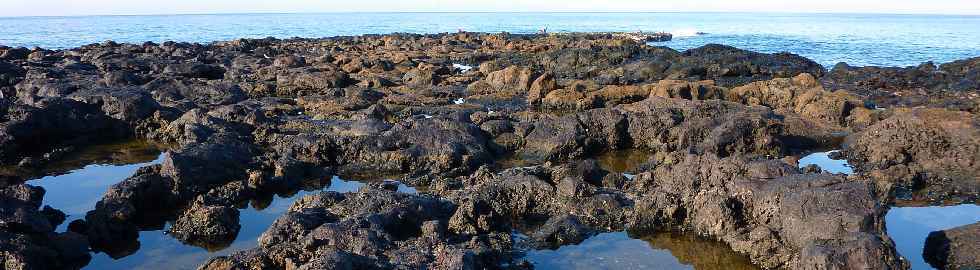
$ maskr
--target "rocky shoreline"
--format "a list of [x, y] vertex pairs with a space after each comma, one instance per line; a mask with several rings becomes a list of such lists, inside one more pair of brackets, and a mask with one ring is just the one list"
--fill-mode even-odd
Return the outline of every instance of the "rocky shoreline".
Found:
[[[684, 52], [644, 44], [627, 35], [604, 33], [536, 35], [456, 33], [427, 35], [401, 34], [311, 39], [247, 39], [209, 44], [174, 43], [119, 44], [108, 42], [58, 51], [0, 47], [0, 165], [40, 168], [81, 146], [133, 137], [173, 147], [161, 164], [140, 169], [135, 175], [111, 187], [93, 211], [70, 224], [68, 232], [54, 232], [66, 219], [59, 210], [41, 206], [45, 190], [24, 183], [27, 175], [0, 174], [0, 260], [7, 269], [58, 269], [83, 267], [89, 260], [89, 249], [119, 258], [138, 250], [138, 231], [172, 222], [171, 235], [188, 244], [203, 247], [225, 246], [239, 233], [239, 205], [264, 193], [288, 191], [341, 174], [365, 180], [392, 178], [424, 190], [418, 194], [398, 193], [391, 183], [376, 183], [352, 193], [322, 192], [300, 199], [263, 234], [256, 248], [212, 259], [200, 269], [529, 269], [512, 237], [515, 229], [530, 236], [531, 246], [550, 247], [577, 243], [596, 233], [628, 230], [689, 232], [722, 242], [765, 269], [908, 269], [885, 230], [884, 215], [897, 197], [974, 203], [980, 188], [980, 58], [908, 68], [835, 66], [830, 70], [794, 53], [764, 54], [711, 44]], [[856, 167], [853, 175], [828, 174], [817, 167], [798, 168], [795, 156], [806, 151], [836, 147]], [[627, 174], [600, 167], [595, 158], [603, 152], [632, 149], [652, 154], [640, 168]], [[519, 160], [528, 166], [507, 166], [505, 160]]]

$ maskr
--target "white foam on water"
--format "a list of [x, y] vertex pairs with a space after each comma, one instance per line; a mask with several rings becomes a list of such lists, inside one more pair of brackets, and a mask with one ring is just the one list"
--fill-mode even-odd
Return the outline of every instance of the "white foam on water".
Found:
[[462, 64], [454, 63], [452, 65], [454, 69], [458, 69], [462, 72], [460, 73], [465, 73], [473, 69], [473, 66], [466, 65]]
[[700, 32], [696, 29], [692, 28], [687, 28], [685, 29], [681, 29], [675, 30], [671, 32], [674, 38], [681, 37], [692, 37], [697, 36], [702, 34], [702, 32]]
[[461, 98], [459, 98], [455, 100], [454, 99], [453, 103], [459, 105], [459, 104], [463, 104], [465, 103], [465, 99]]

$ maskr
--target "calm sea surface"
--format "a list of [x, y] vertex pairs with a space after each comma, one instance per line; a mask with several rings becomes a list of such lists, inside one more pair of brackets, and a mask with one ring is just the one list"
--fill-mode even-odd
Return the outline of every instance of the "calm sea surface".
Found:
[[[838, 62], [847, 62], [854, 65], [908, 66], [927, 61], [946, 62], [980, 55], [980, 16], [824, 14], [682, 13], [326, 13], [322, 14], [233, 14], [211, 15], [120, 16], [52, 17], [30, 17], [0, 18], [0, 44], [11, 46], [40, 47], [53, 49], [68, 48], [110, 40], [133, 43], [173, 41], [208, 42], [246, 38], [279, 37], [322, 37], [396, 32], [429, 33], [452, 32], [459, 30], [489, 32], [533, 33], [545, 27], [551, 32], [594, 31], [663, 31], [675, 33], [676, 40], [658, 44], [680, 50], [684, 50], [710, 43], [718, 43], [764, 52], [792, 52], [808, 57], [828, 67]], [[704, 35], [694, 35], [698, 32], [708, 33]]]

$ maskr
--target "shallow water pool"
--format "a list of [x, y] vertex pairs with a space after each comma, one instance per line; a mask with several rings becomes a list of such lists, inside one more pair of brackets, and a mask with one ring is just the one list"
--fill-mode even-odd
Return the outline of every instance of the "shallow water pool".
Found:
[[922, 254], [926, 238], [930, 232], [947, 229], [980, 222], [980, 206], [969, 204], [945, 206], [909, 207], [892, 207], [886, 215], [886, 221], [887, 233], [893, 240], [899, 253], [910, 261], [911, 269], [935, 269], [924, 261]]
[[608, 171], [616, 173], [634, 173], [650, 160], [652, 154], [646, 150], [636, 149], [623, 149], [619, 150], [612, 150], [602, 153], [596, 158], [602, 168]]
[[240, 220], [241, 228], [235, 240], [228, 246], [209, 249], [185, 244], [165, 233], [166, 229], [170, 227], [170, 222], [162, 229], [139, 232], [140, 249], [132, 255], [117, 259], [113, 259], [104, 253], [94, 254], [92, 261], [84, 269], [194, 269], [213, 257], [228, 255], [235, 252], [256, 247], [258, 238], [298, 199], [321, 191], [352, 192], [359, 190], [365, 183], [344, 180], [334, 176], [327, 188], [311, 188], [287, 195], [275, 195], [271, 202], [264, 202], [252, 201], [247, 208], [240, 209]]
[[[334, 176], [328, 182], [319, 180], [304, 184], [303, 190], [282, 194], [269, 194], [265, 197], [256, 198], [240, 209], [241, 228], [235, 240], [225, 247], [199, 247], [183, 243], [166, 233], [173, 221], [168, 221], [158, 228], [145, 228], [139, 234], [139, 249], [128, 255], [115, 259], [104, 253], [93, 253], [92, 259], [85, 269], [194, 269], [211, 258], [255, 247], [260, 235], [299, 198], [322, 191], [355, 192], [367, 184], [361, 182], [350, 181]], [[60, 232], [65, 232], [70, 221], [84, 218], [86, 213], [94, 208], [111, 186], [133, 175], [139, 168], [161, 163], [166, 155], [156, 146], [147, 143], [130, 141], [87, 147], [69, 155], [63, 160], [57, 161], [35, 171], [25, 171], [11, 167], [11, 173], [20, 173], [31, 179], [35, 175], [47, 175], [26, 181], [27, 184], [43, 187], [46, 191], [43, 203], [68, 214], [67, 220], [56, 229]], [[416, 189], [399, 182], [392, 182], [400, 193], [418, 193]]]
[[128, 141], [87, 147], [69, 155], [63, 160], [54, 162], [29, 174], [47, 175], [36, 179], [28, 180], [26, 184], [42, 187], [46, 191], [42, 203], [64, 212], [67, 216], [67, 220], [56, 229], [64, 232], [69, 221], [83, 218], [88, 211], [94, 209], [96, 204], [110, 187], [134, 174], [138, 168], [161, 163], [165, 155], [157, 146], [137, 141]]
[[539, 270], [562, 269], [694, 269], [701, 270], [724, 269], [738, 270], [743, 269], [758, 269], [747, 258], [736, 253], [724, 244], [690, 235], [678, 233], [658, 233], [647, 236], [634, 236], [626, 232], [612, 232], [599, 234], [587, 239], [580, 244], [563, 246], [555, 250], [535, 250], [527, 252], [526, 259]]
[[803, 157], [799, 161], [799, 167], [802, 168], [812, 164], [818, 165], [822, 169], [825, 171], [836, 174], [845, 174], [849, 175], [855, 172], [847, 160], [838, 160], [830, 158], [830, 155], [840, 150], [833, 150], [835, 151], [819, 152], [812, 153]]

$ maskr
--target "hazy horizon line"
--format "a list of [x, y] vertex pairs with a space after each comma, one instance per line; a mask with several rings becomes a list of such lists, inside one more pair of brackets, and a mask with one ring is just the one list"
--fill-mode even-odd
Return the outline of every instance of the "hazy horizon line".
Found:
[[532, 14], [536, 13], [571, 14], [580, 13], [603, 14], [658, 14], [700, 13], [704, 14], [715, 13], [750, 14], [784, 14], [807, 15], [869, 15], [930, 16], [966, 16], [973, 17], [980, 16], [980, 13], [948, 13], [926, 12], [919, 13], [909, 12], [878, 12], [856, 11], [816, 11], [812, 12], [792, 11], [678, 11], [572, 11], [567, 11], [345, 11], [311, 12], [269, 11], [239, 12], [212, 12], [190, 13], [148, 13], [126, 14], [89, 14], [67, 15], [34, 15], [16, 16], [0, 15], [0, 18], [59, 18], [82, 17], [124, 17], [131, 16], [135, 17], [142, 16], [191, 16], [214, 15], [278, 15], [301, 14], [309, 15], [320, 14], [509, 14]]

